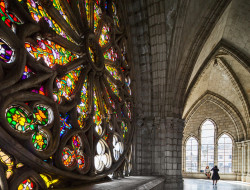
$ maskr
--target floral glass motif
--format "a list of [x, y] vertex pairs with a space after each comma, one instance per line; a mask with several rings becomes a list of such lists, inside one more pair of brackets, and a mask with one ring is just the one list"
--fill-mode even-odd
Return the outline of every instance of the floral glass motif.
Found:
[[107, 24], [103, 25], [103, 26], [99, 40], [99, 44], [102, 46], [106, 45], [110, 40], [110, 30], [111, 30], [109, 26]]
[[60, 136], [64, 135], [66, 132], [68, 130], [72, 128], [71, 124], [68, 123], [69, 115], [70, 114], [66, 114], [66, 116], [64, 117], [60, 116], [61, 125], [60, 128]]
[[72, 167], [76, 161], [79, 169], [83, 169], [85, 166], [85, 161], [84, 156], [82, 150], [79, 149], [83, 146], [81, 138], [77, 135], [75, 136], [73, 136], [71, 140], [72, 141], [72, 145], [73, 149], [72, 151], [69, 147], [65, 147], [63, 150], [62, 155], [62, 160], [63, 164], [67, 167]]
[[33, 19], [37, 22], [39, 22], [41, 18], [44, 18], [51, 28], [54, 28], [52, 29], [56, 31], [55, 32], [63, 37], [68, 39], [68, 40], [72, 41], [72, 39], [67, 35], [65, 33], [58, 25], [55, 21], [51, 19], [51, 18], [43, 8], [43, 7], [36, 2], [32, 0], [27, 0], [27, 5], [30, 13]]
[[0, 0], [0, 17], [3, 22], [10, 28], [14, 31], [16, 30], [14, 28], [15, 24], [21, 24], [20, 20], [12, 14], [8, 12], [7, 13], [5, 2], [4, 0]]
[[46, 126], [46, 125], [51, 123], [53, 119], [53, 113], [51, 109], [43, 105], [38, 105], [34, 108], [32, 116], [31, 114], [30, 116], [27, 111], [23, 108], [20, 106], [12, 106], [6, 110], [6, 118], [10, 126], [17, 131], [24, 133], [30, 130], [34, 131], [34, 133], [32, 136], [32, 142], [35, 148], [39, 151], [45, 150], [47, 148], [49, 139], [48, 136], [39, 126]]
[[4, 41], [0, 39], [0, 61], [2, 61], [6, 63], [10, 63], [13, 62], [14, 58], [14, 52]]
[[58, 91], [56, 92], [54, 92], [54, 100], [58, 102], [59, 103], [63, 102], [62, 101], [61, 97], [63, 96], [68, 100], [72, 100], [71, 95], [73, 95], [74, 90], [80, 74], [82, 67], [79, 67], [74, 70], [68, 73], [63, 77], [61, 79], [57, 79], [56, 81], [58, 89]]
[[25, 45], [26, 50], [35, 58], [38, 60], [43, 57], [45, 64], [51, 68], [56, 65], [64, 65], [71, 61], [72, 61], [78, 58], [78, 56], [72, 53], [61, 46], [51, 41], [47, 40], [37, 40], [38, 45], [34, 47], [30, 43], [26, 42]]
[[35, 189], [35, 185], [33, 181], [29, 179], [24, 180], [18, 187], [18, 190], [31, 190]]

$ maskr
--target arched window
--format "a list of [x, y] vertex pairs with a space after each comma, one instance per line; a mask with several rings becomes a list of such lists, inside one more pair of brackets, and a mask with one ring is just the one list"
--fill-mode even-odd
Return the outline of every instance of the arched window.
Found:
[[213, 167], [214, 163], [214, 126], [212, 122], [208, 120], [204, 122], [201, 129], [201, 170], [204, 170], [206, 166], [209, 166], [211, 168]]
[[232, 141], [230, 137], [228, 135], [224, 134], [219, 138], [218, 143], [218, 166], [220, 170], [221, 173], [231, 173], [232, 171]]
[[186, 172], [197, 172], [198, 158], [198, 143], [196, 139], [192, 137], [190, 137], [186, 143]]

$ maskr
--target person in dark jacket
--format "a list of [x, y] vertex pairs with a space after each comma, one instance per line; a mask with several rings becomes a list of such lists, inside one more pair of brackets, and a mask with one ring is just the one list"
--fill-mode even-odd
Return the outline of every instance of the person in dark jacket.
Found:
[[217, 182], [220, 178], [219, 173], [218, 175], [219, 169], [216, 167], [218, 166], [215, 166], [210, 170], [213, 171], [212, 179], [213, 181], [213, 186], [215, 181], [215, 185], [217, 185]]

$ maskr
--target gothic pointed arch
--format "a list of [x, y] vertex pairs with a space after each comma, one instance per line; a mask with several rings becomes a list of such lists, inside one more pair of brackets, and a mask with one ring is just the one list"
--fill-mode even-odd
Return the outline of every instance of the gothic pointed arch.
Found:
[[186, 120], [187, 125], [189, 121], [195, 113], [198, 113], [200, 107], [206, 103], [206, 102], [210, 102], [215, 105], [219, 107], [221, 109], [227, 114], [234, 124], [234, 127], [237, 133], [237, 141], [241, 140], [246, 139], [247, 135], [246, 128], [246, 126], [242, 117], [240, 113], [234, 105], [232, 104], [227, 100], [221, 96], [212, 92], [207, 91], [207, 92], [200, 97], [193, 105], [188, 111], [184, 117]]

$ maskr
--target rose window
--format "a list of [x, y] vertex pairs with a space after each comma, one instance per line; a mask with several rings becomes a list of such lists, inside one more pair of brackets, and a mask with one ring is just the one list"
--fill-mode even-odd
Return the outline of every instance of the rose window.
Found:
[[[134, 128], [132, 124], [133, 112], [132, 84], [131, 65], [129, 59], [127, 36], [125, 25], [126, 20], [120, 15], [124, 15], [122, 2], [117, 0], [0, 0], [0, 103], [0, 158], [4, 156], [9, 160], [1, 162], [7, 167], [0, 166], [0, 173], [4, 173], [5, 178], [1, 179], [3, 183], [2, 188], [37, 189], [49, 186], [64, 182], [57, 177], [62, 176], [66, 181], [71, 179], [88, 181], [101, 178], [115, 171], [119, 165], [125, 162], [131, 143]], [[18, 175], [21, 171], [25, 175]]]

